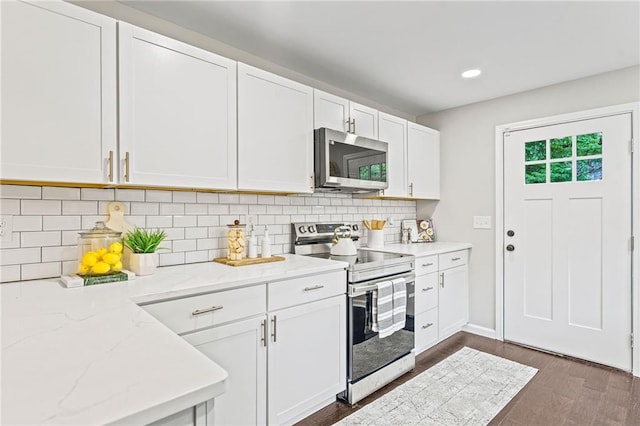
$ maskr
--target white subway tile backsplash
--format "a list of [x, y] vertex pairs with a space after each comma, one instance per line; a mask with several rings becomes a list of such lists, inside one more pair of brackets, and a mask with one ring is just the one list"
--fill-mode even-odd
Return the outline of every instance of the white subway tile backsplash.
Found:
[[61, 246], [57, 247], [42, 247], [42, 262], [69, 261], [78, 259], [78, 251], [77, 246]]
[[94, 188], [81, 188], [81, 200], [104, 200], [111, 201], [115, 200], [115, 190], [111, 188], [104, 189]]
[[164, 203], [160, 203], [160, 214], [163, 215], [184, 215], [184, 204]]
[[42, 216], [13, 216], [13, 228], [14, 232], [29, 231], [42, 231]]
[[31, 263], [37, 263], [41, 262], [41, 250], [38, 246], [37, 248], [22, 248], [8, 249], [2, 250], [0, 257], [0, 265], [24, 264]]
[[98, 201], [62, 201], [62, 215], [94, 215], [98, 214]]
[[54, 277], [61, 275], [61, 262], [52, 262], [50, 263], [27, 264], [21, 266], [21, 280], [25, 280], [40, 279]]
[[195, 192], [175, 191], [173, 191], [173, 194], [172, 199], [173, 203], [196, 203], [197, 201], [197, 196]]
[[23, 199], [21, 202], [21, 209], [20, 211], [22, 215], [61, 215], [61, 201], [57, 200], [27, 200]]
[[19, 281], [21, 278], [21, 265], [8, 265], [6, 266], [0, 266], [0, 282], [5, 283], [3, 282], [8, 282]]
[[81, 227], [81, 216], [43, 216], [42, 228], [44, 231], [57, 230], [73, 230], [77, 229]]
[[[235, 194], [135, 189], [43, 187], [26, 187], [18, 185], [4, 185], [0, 189], [5, 196], [18, 198], [0, 198], [0, 212], [14, 216], [14, 242], [0, 244], [0, 281], [53, 277], [76, 272], [78, 230], [92, 228], [97, 220], [107, 220], [107, 205], [114, 199], [125, 204], [125, 220], [132, 225], [143, 228], [164, 229], [168, 237], [161, 245], [167, 249], [160, 252], [160, 265], [168, 265], [209, 261], [214, 258], [226, 256], [226, 226], [237, 219], [246, 224], [250, 215], [255, 217], [255, 234], [261, 238], [267, 225], [273, 242], [272, 253], [278, 254], [292, 251], [292, 222], [319, 221], [360, 221], [364, 219], [394, 217], [396, 221], [415, 218], [416, 206], [414, 201], [352, 199], [349, 194], [277, 195]], [[399, 241], [400, 229], [391, 227], [385, 237], [386, 241]]]
[[42, 187], [42, 199], [67, 200], [80, 200], [80, 188], [60, 187]]
[[169, 215], [165, 216], [146, 216], [146, 227], [151, 228], [169, 228], [173, 226], [173, 217]]
[[146, 190], [146, 194], [145, 201], [148, 202], [172, 202], [172, 191], [156, 190]]
[[38, 186], [5, 185], [0, 185], [0, 198], [25, 199], [41, 199], [42, 188]]
[[115, 200], [123, 202], [128, 201], [138, 201], [140, 202], [145, 201], [145, 190], [129, 189], [116, 189], [115, 196]]

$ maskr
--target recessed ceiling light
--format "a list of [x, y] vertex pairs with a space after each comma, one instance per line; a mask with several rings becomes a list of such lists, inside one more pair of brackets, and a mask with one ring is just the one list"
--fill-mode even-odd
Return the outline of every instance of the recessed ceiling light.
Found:
[[465, 71], [460, 75], [464, 78], [474, 78], [479, 76], [483, 72], [479, 69], [470, 69]]

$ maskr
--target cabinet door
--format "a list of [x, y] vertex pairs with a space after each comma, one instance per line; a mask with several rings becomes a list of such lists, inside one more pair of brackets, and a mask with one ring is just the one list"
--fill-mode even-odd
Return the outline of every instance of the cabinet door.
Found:
[[109, 155], [116, 155], [116, 24], [114, 20], [65, 2], [45, 2], [31, 3], [11, 1], [0, 1], [0, 8], [2, 35], [1, 112], [0, 125], [1, 169], [0, 178], [5, 179], [59, 182], [98, 183], [111, 182], [115, 172], [110, 174]]
[[238, 185], [240, 190], [304, 193], [311, 193], [313, 189], [313, 90], [309, 87], [253, 67], [238, 63]]
[[277, 311], [270, 315], [271, 337], [268, 350], [269, 364], [268, 370], [269, 382], [269, 424], [290, 424], [308, 415], [310, 410], [317, 409], [317, 405], [343, 391], [346, 387], [346, 295], [336, 297]]
[[438, 274], [437, 272], [415, 277], [415, 312], [418, 313], [429, 310], [438, 306]]
[[314, 88], [314, 128], [316, 129], [324, 127], [341, 131], [349, 131], [349, 100], [315, 89]]
[[439, 298], [438, 313], [439, 339], [441, 340], [451, 335], [460, 330], [462, 326], [468, 322], [468, 271], [467, 266], [462, 266], [453, 268], [440, 272], [440, 278]]
[[372, 108], [352, 102], [350, 102], [350, 117], [353, 122], [353, 128], [351, 129], [355, 134], [374, 139], [378, 139], [378, 111]]
[[[209, 329], [183, 336], [185, 340], [218, 364], [228, 372], [225, 392], [215, 399], [215, 407], [213, 414], [215, 425], [243, 425], [266, 424], [266, 349], [262, 340], [266, 329], [262, 325], [265, 320], [263, 316]], [[207, 418], [207, 424], [211, 423]]]
[[408, 125], [408, 137], [407, 166], [409, 190], [409, 196], [414, 198], [429, 199], [440, 199], [440, 139], [439, 132], [435, 130], [409, 122]]
[[120, 131], [120, 157], [123, 162], [122, 182], [143, 185], [158, 185], [223, 189], [236, 189], [237, 162], [236, 147], [236, 62], [163, 36], [123, 23], [119, 23]]
[[407, 197], [406, 169], [407, 171], [406, 157], [407, 129], [407, 121], [391, 115], [380, 112], [378, 114], [378, 137], [380, 140], [388, 143], [387, 166], [387, 178], [389, 186], [383, 193], [384, 196], [395, 197]]

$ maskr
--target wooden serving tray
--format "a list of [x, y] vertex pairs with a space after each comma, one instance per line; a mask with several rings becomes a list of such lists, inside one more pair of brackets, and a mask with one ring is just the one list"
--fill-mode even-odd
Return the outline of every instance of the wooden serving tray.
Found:
[[281, 256], [271, 256], [273, 257], [264, 258], [260, 257], [251, 259], [248, 258], [240, 260], [229, 260], [224, 257], [218, 258], [213, 259], [214, 262], [220, 263], [231, 266], [242, 266], [273, 262], [282, 261], [286, 260], [286, 258]]

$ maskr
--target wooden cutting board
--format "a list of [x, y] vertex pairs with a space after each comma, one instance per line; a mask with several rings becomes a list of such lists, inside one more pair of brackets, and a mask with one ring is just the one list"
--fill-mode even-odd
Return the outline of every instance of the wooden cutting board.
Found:
[[231, 266], [242, 266], [273, 262], [282, 261], [286, 260], [286, 258], [281, 256], [271, 256], [273, 257], [264, 258], [260, 257], [256, 258], [251, 258], [253, 259], [248, 258], [240, 260], [229, 260], [223, 257], [221, 258], [216, 258], [212, 260], [215, 262], [220, 263]]

